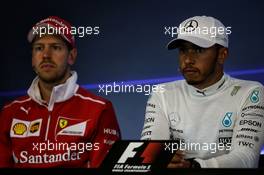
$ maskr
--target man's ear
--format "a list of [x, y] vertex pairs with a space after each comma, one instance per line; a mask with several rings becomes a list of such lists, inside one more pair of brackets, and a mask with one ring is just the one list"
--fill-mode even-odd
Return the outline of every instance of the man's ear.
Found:
[[223, 65], [225, 61], [228, 56], [228, 48], [222, 47], [220, 49], [219, 47], [218, 54], [218, 59], [217, 59], [219, 64], [222, 64]]
[[69, 52], [68, 63], [69, 65], [73, 65], [75, 63], [77, 56], [77, 50], [78, 49], [74, 48]]

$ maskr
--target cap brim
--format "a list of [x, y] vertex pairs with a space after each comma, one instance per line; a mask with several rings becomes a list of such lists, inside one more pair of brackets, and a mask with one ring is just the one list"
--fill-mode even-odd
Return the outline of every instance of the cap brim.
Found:
[[182, 41], [187, 41], [192, 43], [200, 47], [204, 48], [208, 48], [214, 45], [215, 43], [211, 41], [206, 40], [202, 38], [190, 36], [184, 36], [186, 37], [177, 38], [170, 41], [167, 45], [168, 50], [176, 49], [177, 48], [181, 45]]

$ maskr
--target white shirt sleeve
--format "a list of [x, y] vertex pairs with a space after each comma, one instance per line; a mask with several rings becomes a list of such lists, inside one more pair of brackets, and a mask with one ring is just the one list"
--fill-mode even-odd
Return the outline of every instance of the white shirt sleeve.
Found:
[[199, 162], [202, 168], [254, 168], [258, 167], [258, 162], [260, 153], [264, 140], [264, 87], [257, 87], [259, 88], [252, 89], [246, 97], [241, 103], [241, 108], [239, 109], [238, 118], [236, 122], [235, 121], [234, 132], [232, 138], [232, 148], [230, 152], [226, 154], [216, 157], [211, 158], [206, 160], [196, 158], [195, 160]]
[[141, 140], [169, 140], [170, 138], [170, 136], [169, 123], [163, 110], [162, 111], [161, 103], [161, 99], [159, 99], [158, 93], [152, 93], [147, 103], [145, 114], [145, 119], [143, 128], [141, 136]]

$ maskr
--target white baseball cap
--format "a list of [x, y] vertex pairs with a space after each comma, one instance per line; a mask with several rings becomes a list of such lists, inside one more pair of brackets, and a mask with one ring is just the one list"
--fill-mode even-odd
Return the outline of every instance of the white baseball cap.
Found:
[[190, 42], [194, 44], [203, 48], [208, 48], [214, 45], [214, 44], [218, 44], [228, 48], [228, 41], [227, 28], [218, 20], [212, 17], [206, 16], [196, 16], [189, 18], [182, 22], [179, 27], [177, 31], [178, 33], [177, 38], [174, 39], [170, 41], [167, 45], [168, 50], [174, 49], [179, 47], [179, 44], [182, 40]]

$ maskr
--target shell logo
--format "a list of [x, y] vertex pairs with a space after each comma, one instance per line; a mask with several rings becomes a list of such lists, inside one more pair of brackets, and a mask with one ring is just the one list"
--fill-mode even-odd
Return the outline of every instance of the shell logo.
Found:
[[19, 135], [23, 135], [27, 130], [27, 126], [23, 123], [16, 123], [13, 127], [14, 134]]

